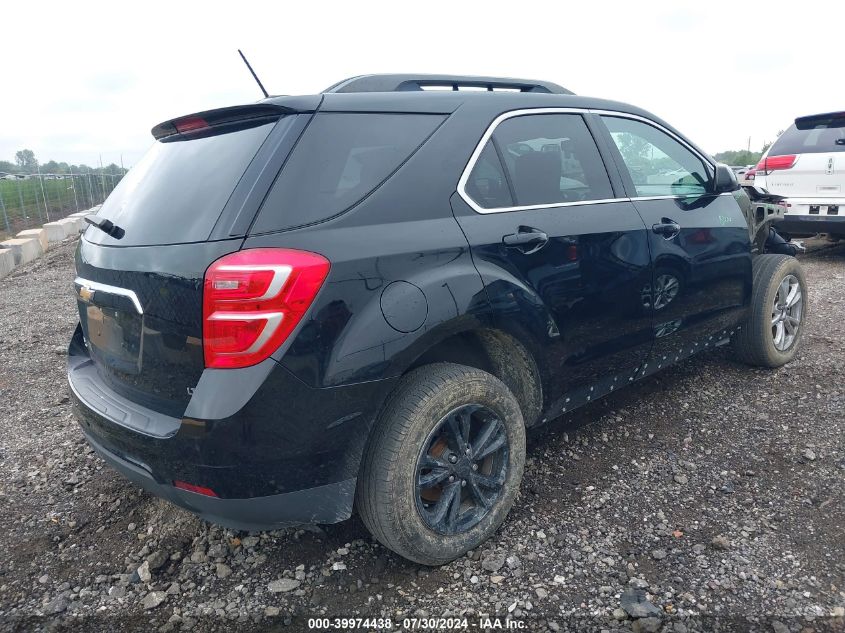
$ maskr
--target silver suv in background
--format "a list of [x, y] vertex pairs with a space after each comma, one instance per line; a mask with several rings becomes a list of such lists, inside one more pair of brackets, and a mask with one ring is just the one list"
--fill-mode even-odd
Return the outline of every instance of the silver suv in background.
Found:
[[845, 111], [799, 117], [777, 140], [764, 155], [756, 167], [756, 185], [772, 194], [785, 197], [788, 211], [777, 227], [786, 232], [797, 234], [827, 233], [834, 237], [845, 237]]

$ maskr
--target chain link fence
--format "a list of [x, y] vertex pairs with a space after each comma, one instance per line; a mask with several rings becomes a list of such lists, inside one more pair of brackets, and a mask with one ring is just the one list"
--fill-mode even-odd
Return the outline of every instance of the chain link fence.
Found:
[[44, 223], [61, 219], [72, 213], [85, 210], [102, 203], [121, 179], [123, 175], [105, 174], [89, 172], [80, 174], [34, 174], [23, 177], [15, 176], [0, 178], [0, 241], [13, 237], [24, 229], [40, 227]]

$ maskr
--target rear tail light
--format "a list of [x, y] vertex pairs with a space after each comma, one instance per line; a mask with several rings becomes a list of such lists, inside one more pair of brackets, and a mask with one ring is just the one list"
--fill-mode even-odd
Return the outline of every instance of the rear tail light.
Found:
[[179, 480], [174, 480], [173, 483], [174, 487], [201, 495], [218, 498], [218, 495], [213, 490], [207, 487], [200, 486]]
[[795, 163], [797, 156], [795, 155], [780, 155], [778, 156], [769, 156], [762, 159], [757, 165], [755, 169], [763, 172], [763, 175], [767, 175], [775, 170], [790, 169]]
[[309, 252], [287, 249], [262, 248], [235, 252], [216, 261], [206, 270], [203, 293], [203, 346], [205, 366], [211, 368], [236, 368], [254, 365], [268, 358], [287, 338], [303, 317], [312, 303], [329, 272], [330, 262], [320, 255]]

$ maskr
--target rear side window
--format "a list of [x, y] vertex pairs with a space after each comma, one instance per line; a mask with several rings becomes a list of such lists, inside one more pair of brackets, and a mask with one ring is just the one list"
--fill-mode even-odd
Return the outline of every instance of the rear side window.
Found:
[[772, 146], [769, 152], [769, 156], [802, 154], [803, 153], [820, 153], [845, 152], [845, 129], [843, 119], [833, 122], [820, 124], [810, 129], [798, 130], [795, 124], [791, 125], [778, 139]]
[[465, 188], [466, 193], [481, 207], [487, 209], [510, 207], [514, 205], [509, 186], [500, 160], [492, 141], [488, 141], [478, 158], [468, 179]]
[[101, 231], [90, 230], [86, 232], [86, 239], [93, 242], [126, 246], [170, 244], [203, 241], [208, 238], [227, 201], [253, 158], [273, 127], [274, 122], [236, 131], [185, 140], [157, 141], [142, 159], [128, 172], [105, 202], [98, 215], [110, 220], [125, 230], [125, 236], [118, 241]]
[[[576, 114], [540, 114], [518, 116], [505, 120], [499, 125], [473, 168], [466, 185], [466, 193], [483, 208], [498, 208], [510, 206], [552, 205], [563, 203], [612, 198], [612, 190], [608, 176], [595, 143], [582, 117]], [[498, 178], [504, 161], [504, 178]], [[508, 190], [501, 186], [504, 180]]]
[[425, 141], [445, 118], [441, 115], [417, 114], [331, 113], [316, 114], [273, 186], [252, 229], [252, 233], [263, 233], [301, 226], [328, 219], [347, 210], [369, 194], [402, 165]]

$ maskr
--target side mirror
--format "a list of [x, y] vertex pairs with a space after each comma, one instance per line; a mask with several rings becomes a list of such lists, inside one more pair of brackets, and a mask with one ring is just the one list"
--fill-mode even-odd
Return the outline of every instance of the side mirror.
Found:
[[715, 180], [715, 193], [733, 192], [740, 188], [734, 171], [728, 166], [724, 164], [718, 163], [716, 165]]

